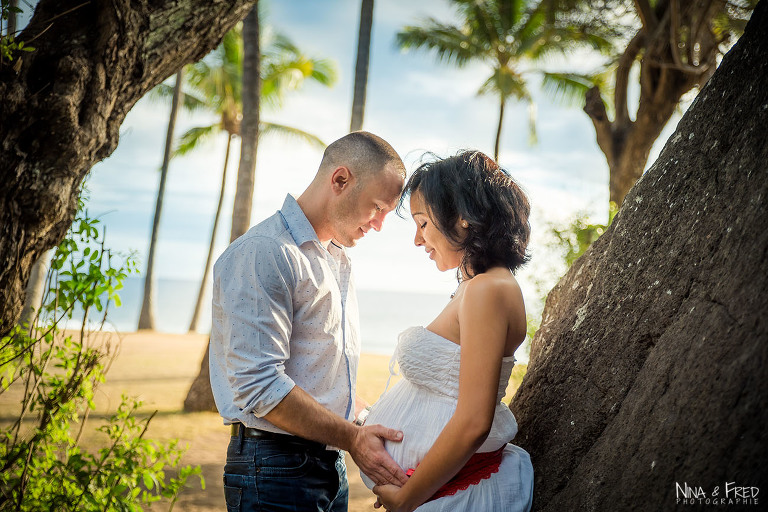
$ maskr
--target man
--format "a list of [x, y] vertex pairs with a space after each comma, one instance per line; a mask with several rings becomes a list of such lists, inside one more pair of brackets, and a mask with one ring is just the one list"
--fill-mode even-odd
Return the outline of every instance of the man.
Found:
[[347, 450], [363, 472], [379, 483], [403, 484], [407, 477], [384, 449], [383, 440], [400, 441], [403, 433], [377, 425], [359, 426], [352, 422], [365, 402], [356, 401], [355, 386], [359, 353], [359, 322], [355, 289], [345, 248], [354, 246], [370, 229], [380, 230], [385, 216], [397, 206], [404, 181], [405, 167], [394, 149], [382, 138], [366, 132], [353, 132], [327, 146], [315, 178], [297, 200], [288, 194], [281, 210], [251, 229], [228, 247], [214, 265], [213, 314], [210, 351], [211, 384], [218, 410], [232, 431], [224, 474], [226, 504], [233, 510], [347, 510], [348, 487], [342, 450]]

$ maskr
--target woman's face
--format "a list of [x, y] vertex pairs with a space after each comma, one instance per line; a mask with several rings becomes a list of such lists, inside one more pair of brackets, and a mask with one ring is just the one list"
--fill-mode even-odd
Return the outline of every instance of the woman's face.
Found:
[[430, 258], [435, 261], [438, 270], [444, 271], [456, 268], [461, 264], [463, 253], [439, 230], [430, 217], [422, 195], [418, 190], [411, 194], [410, 201], [410, 209], [412, 217], [416, 224], [416, 231], [414, 242], [416, 246], [423, 246]]

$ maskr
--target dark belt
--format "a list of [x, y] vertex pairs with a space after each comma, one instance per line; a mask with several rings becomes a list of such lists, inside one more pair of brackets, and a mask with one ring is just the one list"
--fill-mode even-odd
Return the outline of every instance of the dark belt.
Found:
[[233, 423], [231, 426], [231, 435], [234, 437], [240, 437], [254, 439], [268, 440], [296, 444], [302, 445], [314, 449], [325, 449], [325, 445], [296, 436], [286, 434], [276, 433], [245, 426], [240, 423]]

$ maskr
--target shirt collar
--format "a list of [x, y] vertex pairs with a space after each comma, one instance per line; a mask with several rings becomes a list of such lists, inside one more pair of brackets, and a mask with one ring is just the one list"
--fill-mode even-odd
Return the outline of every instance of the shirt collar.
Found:
[[288, 229], [297, 245], [300, 246], [307, 242], [316, 242], [319, 246], [320, 242], [314, 229], [294, 197], [289, 194], [287, 194], [280, 212], [287, 225]]
[[[322, 248], [321, 244], [314, 229], [296, 200], [292, 195], [287, 194], [280, 212], [295, 242], [299, 246], [307, 242], [313, 242]], [[337, 258], [351, 262], [351, 260], [345, 248], [332, 239], [328, 247], [328, 251]]]

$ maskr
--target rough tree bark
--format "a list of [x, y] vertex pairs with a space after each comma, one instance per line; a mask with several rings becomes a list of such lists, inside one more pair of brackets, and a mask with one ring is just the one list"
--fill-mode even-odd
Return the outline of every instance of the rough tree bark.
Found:
[[521, 427], [516, 442], [530, 452], [535, 470], [534, 509], [547, 511], [578, 510], [671, 510], [680, 504], [685, 484], [708, 497], [727, 498], [725, 485], [766, 489], [765, 461], [768, 457], [765, 428], [768, 423], [768, 324], [764, 310], [768, 297], [768, 86], [768, 2], [759, 3], [745, 32], [691, 106], [657, 160], [630, 192], [611, 227], [573, 266], [548, 297], [541, 326], [533, 341], [528, 372], [511, 404]]
[[32, 265], [45, 250], [58, 244], [63, 238], [74, 217], [81, 182], [95, 163], [109, 156], [117, 146], [120, 126], [129, 110], [143, 95], [186, 63], [200, 59], [218, 44], [225, 32], [246, 15], [255, 0], [183, 0], [168, 2], [115, 0], [111, 2], [82, 2], [78, 0], [41, 0], [29, 25], [18, 37], [33, 44], [35, 52], [25, 53], [19, 75], [5, 65], [0, 73], [0, 181], [3, 185], [0, 191], [0, 335], [5, 334], [17, 322], [24, 300], [24, 290]]
[[[610, 200], [620, 205], [627, 193], [643, 172], [652, 146], [675, 111], [683, 95], [697, 85], [703, 85], [710, 78], [716, 67], [721, 45], [731, 34], [727, 31], [717, 33], [714, 21], [717, 14], [727, 8], [723, 0], [659, 1], [653, 5], [647, 0], [636, 0], [635, 4], [642, 26], [628, 45], [618, 63], [615, 79], [614, 105], [615, 117], [610, 121], [597, 87], [587, 93], [584, 111], [590, 116], [596, 131], [597, 143], [606, 157], [610, 172], [609, 185]], [[631, 66], [640, 61], [640, 89], [639, 102], [634, 121], [630, 118], [627, 101]]]

